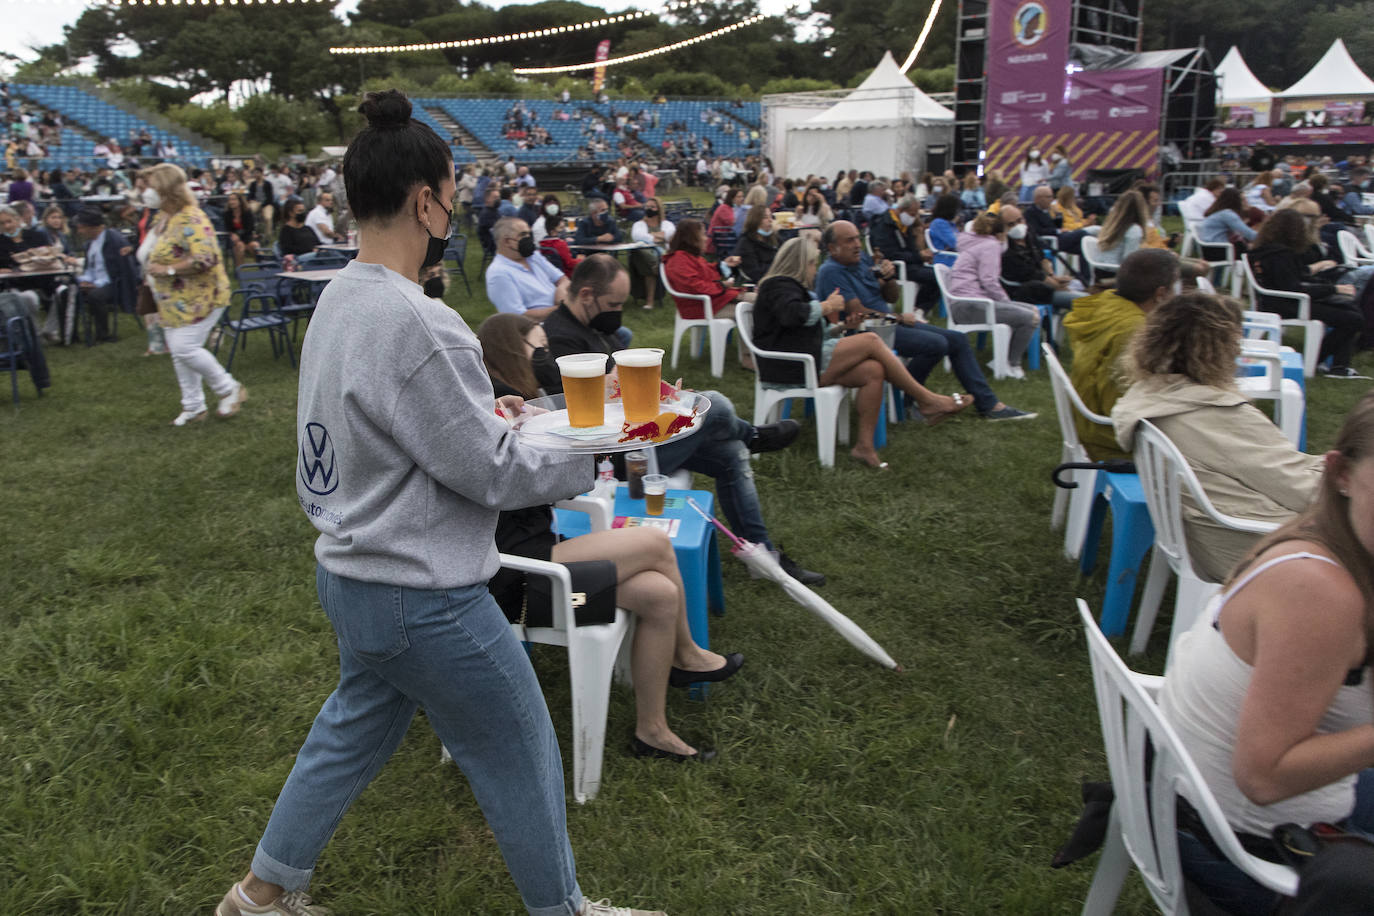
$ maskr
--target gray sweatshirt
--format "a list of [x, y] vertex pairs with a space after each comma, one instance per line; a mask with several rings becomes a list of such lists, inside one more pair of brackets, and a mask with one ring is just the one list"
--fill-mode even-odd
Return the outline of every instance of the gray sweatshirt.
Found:
[[324, 290], [306, 334], [301, 357], [298, 401], [296, 483], [300, 504], [320, 533], [315, 546], [316, 559], [330, 572], [355, 579], [423, 589], [451, 588], [486, 582], [500, 566], [494, 536], [498, 511], [552, 502], [590, 489], [594, 480], [594, 459], [584, 455], [555, 455], [526, 447], [494, 412], [493, 391], [475, 335], [454, 311], [424, 295], [421, 286], [382, 266], [354, 260]]

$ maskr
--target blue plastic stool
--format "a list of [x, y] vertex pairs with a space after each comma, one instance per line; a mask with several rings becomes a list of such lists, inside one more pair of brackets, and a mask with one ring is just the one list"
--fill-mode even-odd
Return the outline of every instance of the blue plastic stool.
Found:
[[1095, 493], [1080, 559], [1080, 570], [1086, 576], [1095, 569], [1097, 551], [1106, 512], [1110, 510], [1112, 517], [1112, 539], [1107, 588], [1101, 611], [1100, 626], [1104, 634], [1110, 637], [1124, 634], [1136, 583], [1145, 560], [1153, 545], [1154, 532], [1138, 475], [1099, 471], [1096, 476]]
[[1027, 352], [1027, 368], [1032, 371], [1041, 369], [1041, 350], [1040, 343], [1043, 329], [1048, 333], [1049, 324], [1052, 319], [1053, 309], [1052, 305], [1035, 305], [1040, 312], [1041, 322], [1033, 333]]

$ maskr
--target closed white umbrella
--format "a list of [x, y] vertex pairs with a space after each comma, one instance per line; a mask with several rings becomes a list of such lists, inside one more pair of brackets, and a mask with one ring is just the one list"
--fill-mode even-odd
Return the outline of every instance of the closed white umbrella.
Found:
[[743, 562], [758, 576], [778, 583], [793, 600], [828, 624], [857, 649], [886, 668], [901, 671], [901, 666], [874, 640], [860, 627], [813, 591], [786, 573], [772, 552], [765, 547], [739, 538], [706, 512], [693, 499], [688, 498], [689, 505], [732, 540], [731, 552]]

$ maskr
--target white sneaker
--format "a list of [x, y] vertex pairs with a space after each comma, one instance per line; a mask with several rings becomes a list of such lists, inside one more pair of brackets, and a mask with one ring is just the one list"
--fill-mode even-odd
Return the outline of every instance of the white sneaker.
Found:
[[604, 899], [594, 902], [586, 899], [578, 916], [668, 916], [664, 911], [650, 911], [614, 906], [610, 904], [609, 899]]
[[1013, 366], [1008, 369], [1008, 377], [1015, 380], [1026, 380], [1026, 375], [1025, 370], [1020, 366]]
[[185, 426], [192, 422], [196, 422], [206, 420], [207, 411], [203, 409], [198, 412], [183, 411], [172, 421], [172, 425], [179, 427]]
[[236, 381], [234, 390], [220, 399], [217, 408], [217, 414], [221, 417], [228, 417], [237, 413], [241, 405], [248, 397], [246, 386]]
[[302, 891], [293, 891], [284, 893], [271, 903], [264, 905], [255, 905], [247, 903], [239, 893], [237, 883], [231, 887], [215, 910], [215, 916], [330, 916], [331, 911], [323, 906], [313, 905], [310, 897]]

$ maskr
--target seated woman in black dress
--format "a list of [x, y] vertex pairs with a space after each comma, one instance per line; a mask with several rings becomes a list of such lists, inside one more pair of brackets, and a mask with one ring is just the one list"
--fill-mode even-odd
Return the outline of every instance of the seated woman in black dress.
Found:
[[292, 199], [286, 203], [285, 218], [279, 234], [278, 243], [282, 256], [293, 255], [297, 257], [314, 254], [316, 247], [320, 244], [314, 230], [305, 225], [306, 208], [303, 202], [297, 199]]
[[[1323, 276], [1339, 266], [1332, 260], [1313, 260], [1323, 255], [1315, 245], [1317, 225], [1320, 215], [1309, 201], [1310, 214], [1299, 205], [1272, 213], [1261, 226], [1247, 257], [1259, 286], [1270, 290], [1306, 293], [1310, 298], [1310, 318], [1324, 322], [1328, 330], [1322, 341], [1319, 362], [1331, 356], [1333, 365], [1329, 370], [1322, 366], [1319, 371], [1331, 378], [1361, 378], [1351, 363], [1365, 321], [1355, 301], [1355, 286], [1327, 281]], [[1260, 296], [1259, 308], [1292, 320], [1298, 316], [1298, 302], [1289, 298]]]
[[[903, 363], [876, 334], [864, 332], [840, 337], [847, 329], [856, 329], [866, 316], [862, 311], [844, 316], [845, 300], [837, 289], [825, 301], [814, 301], [809, 294], [817, 269], [818, 247], [811, 239], [801, 236], [785, 242], [758, 288], [754, 306], [753, 342], [759, 349], [808, 353], [816, 360], [820, 386], [837, 384], [859, 390], [856, 401], [858, 416], [858, 441], [850, 455], [872, 468], [886, 469], [888, 464], [879, 459], [873, 440], [883, 401], [883, 384], [888, 382], [914, 400], [929, 426], [971, 405], [972, 399], [963, 395], [945, 396], [932, 393], [912, 377]], [[759, 358], [757, 371], [764, 382], [799, 385], [803, 380], [803, 368], [798, 362]]]
[[775, 231], [773, 213], [767, 207], [753, 207], [746, 218], [742, 233], [733, 252], [739, 259], [739, 265], [734, 269], [743, 282], [757, 284], [768, 272], [778, 251], [778, 238]]
[[[696, 646], [688, 628], [683, 585], [671, 541], [661, 529], [627, 528], [594, 532], [558, 543], [552, 531], [552, 508], [544, 505], [500, 513], [496, 537], [499, 551], [570, 565], [575, 589], [593, 591], [603, 582], [614, 583], [614, 604], [636, 615], [630, 661], [637, 713], [632, 751], [638, 756], [678, 760], [708, 760], [716, 752], [693, 746], [674, 733], [665, 719], [666, 687], [686, 687], [695, 682], [725, 680], [744, 663], [738, 652], [725, 657]], [[502, 313], [487, 318], [477, 331], [496, 396], [513, 395], [528, 398], [539, 395], [535, 367], [551, 372], [543, 328], [523, 315]], [[549, 615], [547, 600], [539, 608], [533, 588], [526, 594], [523, 574], [503, 568], [488, 586], [511, 620], [518, 620], [523, 609], [528, 624], [537, 625], [535, 614]]]

